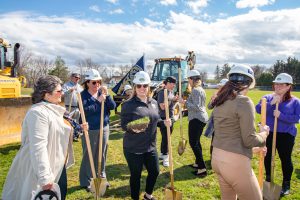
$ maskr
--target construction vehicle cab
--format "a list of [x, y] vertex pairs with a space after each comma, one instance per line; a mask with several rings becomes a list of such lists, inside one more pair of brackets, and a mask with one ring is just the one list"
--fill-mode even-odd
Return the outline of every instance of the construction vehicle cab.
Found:
[[20, 97], [21, 95], [21, 87], [25, 87], [26, 85], [26, 78], [23, 76], [19, 76], [17, 75], [17, 71], [19, 67], [20, 61], [20, 44], [18, 43], [17, 42], [14, 46], [14, 60], [13, 62], [9, 61], [8, 57], [8, 49], [12, 47], [7, 41], [1, 38], [0, 39], [0, 98], [13, 98]]
[[0, 145], [7, 144], [12, 142], [16, 142], [21, 140], [21, 136], [20, 134], [22, 121], [27, 111], [31, 104], [31, 96], [21, 96], [21, 88], [22, 84], [25, 85], [26, 79], [22, 76], [17, 76], [17, 70], [19, 66], [20, 60], [20, 44], [16, 43], [14, 46], [14, 62], [8, 61], [8, 49], [12, 47], [8, 42], [1, 38], [0, 39], [0, 119], [2, 123], [0, 131]]

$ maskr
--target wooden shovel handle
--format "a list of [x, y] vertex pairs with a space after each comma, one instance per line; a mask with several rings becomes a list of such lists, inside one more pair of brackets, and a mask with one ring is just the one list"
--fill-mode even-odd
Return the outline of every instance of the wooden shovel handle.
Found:
[[100, 121], [100, 125], [99, 142], [99, 146], [98, 163], [98, 177], [102, 176], [101, 175], [101, 170], [102, 158], [102, 154], [103, 138], [103, 132], [104, 116], [104, 99], [101, 103]]
[[[261, 189], [263, 188], [263, 184], [264, 168], [264, 154], [261, 150], [259, 157], [259, 168], [258, 181]], [[261, 126], [265, 126], [266, 124], [266, 98], [262, 98], [261, 103]]]
[[[84, 130], [84, 134], [86, 142], [90, 164], [93, 178], [96, 178], [96, 175], [94, 162], [93, 158], [92, 153], [90, 142], [88, 131]], [[79, 108], [83, 124], [84, 123], [86, 123], [86, 120], [84, 111], [82, 103], [81, 95], [78, 91], [77, 93]]]
[[[275, 160], [276, 144], [277, 128], [277, 121], [278, 121], [276, 116], [275, 115], [274, 124], [273, 134], [272, 145], [272, 150], [271, 167], [271, 173], [270, 182], [273, 183], [274, 177]], [[276, 111], [278, 111], [279, 104], [277, 101], [276, 106], [275, 112]]]
[[[181, 140], [183, 140], [183, 128], [182, 113], [182, 105], [183, 104], [179, 103], [179, 110], [180, 126], [180, 132]], [[178, 83], [179, 81], [178, 86], [179, 94], [179, 98], [182, 98], [182, 86], [181, 71], [181, 67], [179, 67], [178, 70], [178, 79], [179, 79]]]
[[[173, 165], [172, 153], [171, 138], [171, 131], [169, 126], [167, 126], [167, 139], [168, 143], [169, 159], [169, 166], [170, 172], [171, 184], [171, 188], [174, 189], [174, 182]], [[168, 94], [167, 89], [164, 89], [164, 102], [165, 108], [166, 120], [169, 120], [169, 109], [168, 98]]]

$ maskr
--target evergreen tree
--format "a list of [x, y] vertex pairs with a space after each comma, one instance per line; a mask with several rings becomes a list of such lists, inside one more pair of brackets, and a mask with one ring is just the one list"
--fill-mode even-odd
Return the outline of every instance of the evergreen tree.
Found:
[[215, 73], [215, 80], [219, 81], [220, 79], [220, 68], [217, 64], [215, 71], [214, 75]]
[[64, 82], [68, 81], [69, 77], [69, 72], [68, 68], [65, 64], [65, 61], [59, 56], [58, 55], [54, 63], [54, 67], [53, 69], [49, 71], [49, 75], [54, 75], [58, 77]]

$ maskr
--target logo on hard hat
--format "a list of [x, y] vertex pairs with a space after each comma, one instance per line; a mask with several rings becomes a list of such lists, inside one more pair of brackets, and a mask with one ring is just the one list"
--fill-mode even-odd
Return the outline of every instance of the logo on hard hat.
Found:
[[140, 79], [138, 80], [142, 82], [146, 80], [144, 78], [140, 78]]
[[252, 75], [253, 75], [253, 71], [249, 69], [248, 68], [248, 73]]
[[280, 76], [279, 78], [278, 76], [277, 80], [281, 80]]

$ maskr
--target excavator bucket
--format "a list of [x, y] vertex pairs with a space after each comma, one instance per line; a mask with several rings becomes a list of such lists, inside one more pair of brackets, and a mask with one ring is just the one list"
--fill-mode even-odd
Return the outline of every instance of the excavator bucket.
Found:
[[26, 97], [14, 98], [0, 98], [0, 124], [1, 122], [0, 131], [0, 146], [2, 145], [21, 141], [21, 125], [27, 111], [32, 104], [31, 101], [31, 97], [27, 96]]

